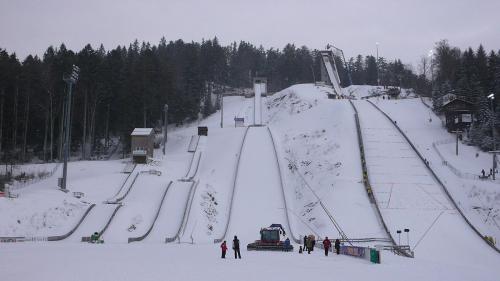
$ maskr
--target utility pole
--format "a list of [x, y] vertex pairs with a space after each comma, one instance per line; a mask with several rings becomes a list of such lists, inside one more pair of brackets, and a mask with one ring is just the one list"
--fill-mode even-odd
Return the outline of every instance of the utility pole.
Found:
[[434, 100], [434, 98], [433, 83], [434, 78], [433, 73], [433, 52], [432, 48], [429, 52], [428, 56], [430, 59], [430, 65], [431, 79], [430, 84], [431, 82], [431, 96], [433, 102]]
[[458, 130], [452, 131], [450, 132], [455, 133], [456, 133], [456, 154], [458, 157], [458, 150], [459, 138], [459, 134], [463, 133], [463, 131], [456, 129]]
[[78, 66], [73, 65], [72, 69], [72, 73], [69, 75], [63, 76], [63, 80], [68, 84], [68, 99], [66, 103], [65, 128], [64, 149], [64, 156], [63, 175], [60, 181], [60, 188], [62, 192], [67, 192], [67, 165], [68, 159], [70, 155], [70, 133], [71, 105], [72, 89], [73, 85], [77, 82], [80, 70]]
[[162, 150], [164, 156], [165, 154], [167, 138], [167, 132], [168, 118], [167, 120], [168, 112], [168, 106], [166, 103], [164, 106], [164, 123], [163, 134], [164, 132], [163, 141], [163, 148]]

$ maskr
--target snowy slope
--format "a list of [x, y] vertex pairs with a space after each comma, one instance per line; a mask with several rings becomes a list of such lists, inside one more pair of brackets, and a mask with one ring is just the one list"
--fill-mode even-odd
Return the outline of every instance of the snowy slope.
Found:
[[[288, 199], [291, 204], [290, 216], [296, 221], [297, 229], [301, 235], [315, 233], [321, 236], [338, 237], [338, 233], [322, 209], [309, 187], [317, 194], [349, 238], [385, 237], [384, 233], [369, 202], [361, 180], [361, 166], [354, 120], [353, 111], [347, 100], [331, 100], [327, 98], [328, 88], [305, 84], [291, 87], [269, 98], [269, 114], [271, 118], [270, 125], [277, 136], [277, 141], [284, 169]], [[362, 224], [354, 218], [364, 218]]]
[[64, 241], [76, 242], [80, 242], [83, 237], [89, 237], [95, 232], [99, 232], [103, 229], [113, 213], [113, 212], [117, 206], [112, 204], [97, 204], [91, 211], [82, 223], [74, 233]]
[[267, 227], [274, 223], [278, 223], [283, 225], [288, 230], [285, 214], [284, 203], [282, 197], [280, 180], [279, 179], [279, 172], [273, 150], [273, 145], [266, 127], [254, 127], [249, 130], [242, 153], [242, 158], [237, 177], [233, 211], [226, 239], [231, 241], [234, 234], [238, 236], [243, 245], [259, 238], [259, 230], [263, 227]]
[[200, 180], [194, 196], [194, 201], [187, 222], [185, 233], [185, 241], [191, 241], [191, 233], [195, 241], [199, 242], [203, 241], [210, 242], [222, 235], [227, 223], [228, 214], [231, 202], [231, 196], [239, 151], [243, 138], [245, 132], [245, 128], [209, 128], [209, 134], [206, 145], [204, 154], [199, 169], [198, 174], [195, 180]]
[[[68, 166], [68, 187], [71, 192], [66, 193], [57, 190], [57, 178], [61, 176], [60, 171], [55, 173], [49, 178], [15, 190], [14, 192], [19, 194], [19, 198], [15, 199], [0, 198], [0, 236], [47, 236], [64, 234], [74, 226], [84, 213], [90, 203], [100, 203], [115, 193], [126, 176], [120, 172], [123, 167], [122, 161], [81, 161], [77, 162], [70, 162]], [[28, 170], [35, 166], [41, 170], [43, 165], [51, 167], [55, 164], [40, 164], [36, 165], [28, 165]], [[85, 196], [80, 199], [74, 198], [72, 192], [83, 192]]]
[[479, 151], [476, 147], [459, 144], [459, 156], [456, 155], [456, 136], [447, 132], [441, 123], [439, 118], [432, 113], [419, 99], [408, 99], [395, 101], [373, 100], [376, 104], [390, 116], [395, 119], [424, 156], [429, 161], [431, 166], [445, 184], [455, 200], [459, 204], [461, 209], [472, 222], [483, 234], [495, 237], [500, 242], [500, 181], [482, 180], [477, 179], [482, 168], [488, 172], [492, 164], [492, 157], [487, 153]]
[[[468, 226], [452, 205], [441, 188], [435, 181], [407, 142], [389, 121], [369, 103], [365, 101], [356, 101], [355, 104], [359, 112], [365, 147], [368, 170], [374, 194], [393, 237], [399, 240], [395, 230], [410, 228], [411, 239], [410, 244], [417, 255], [430, 260], [445, 260], [466, 265], [474, 262], [492, 266], [500, 261], [500, 256], [484, 243]], [[407, 238], [403, 236], [403, 244]]]
[[188, 182], [174, 182], [168, 192], [162, 207], [160, 214], [152, 231], [144, 241], [152, 243], [163, 243], [167, 237], [173, 237], [176, 233], [182, 221], [182, 214], [188, 198], [190, 188], [192, 183]]
[[108, 243], [127, 242], [129, 237], [136, 237], [145, 233], [152, 222], [157, 209], [160, 203], [164, 191], [168, 183], [164, 178], [154, 175], [145, 174], [140, 175], [137, 180], [134, 187], [123, 201], [124, 205], [118, 213], [110, 225], [108, 230], [103, 235], [103, 239]]

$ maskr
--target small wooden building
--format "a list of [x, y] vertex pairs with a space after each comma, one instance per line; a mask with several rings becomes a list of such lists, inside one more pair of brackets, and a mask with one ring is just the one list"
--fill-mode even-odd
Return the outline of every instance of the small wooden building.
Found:
[[152, 158], [154, 150], [154, 140], [155, 136], [153, 128], [135, 128], [131, 134], [131, 146], [133, 161], [136, 163], [146, 163], [148, 157]]
[[459, 96], [452, 94], [448, 94], [443, 96], [443, 100], [442, 111], [444, 112], [446, 119], [446, 127], [449, 132], [457, 130], [465, 131], [469, 128], [473, 120], [473, 103]]

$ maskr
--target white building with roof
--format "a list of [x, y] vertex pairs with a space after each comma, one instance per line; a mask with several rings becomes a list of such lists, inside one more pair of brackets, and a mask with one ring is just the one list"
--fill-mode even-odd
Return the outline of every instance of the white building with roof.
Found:
[[146, 163], [148, 157], [152, 159], [154, 152], [154, 132], [153, 128], [135, 128], [131, 134], [131, 150], [133, 161], [136, 163]]

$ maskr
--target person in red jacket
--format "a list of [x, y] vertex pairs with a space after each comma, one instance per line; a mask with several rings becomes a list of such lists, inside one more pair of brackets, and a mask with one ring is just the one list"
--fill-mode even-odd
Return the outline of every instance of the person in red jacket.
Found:
[[330, 241], [328, 238], [329, 237], [325, 237], [324, 241], [323, 239], [323, 244], [325, 252], [325, 256], [328, 256], [328, 252], [331, 246], [331, 242]]
[[226, 241], [223, 241], [223, 242], [220, 247], [221, 247], [222, 253], [222, 258], [225, 259], [225, 257], [227, 249]]

